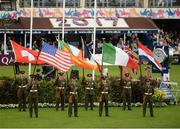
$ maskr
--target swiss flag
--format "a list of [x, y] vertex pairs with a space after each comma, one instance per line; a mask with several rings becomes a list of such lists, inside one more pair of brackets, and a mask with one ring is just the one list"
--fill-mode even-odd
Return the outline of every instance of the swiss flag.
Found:
[[43, 64], [43, 62], [39, 60], [37, 61], [39, 53], [39, 52], [23, 47], [15, 42], [16, 41], [11, 41], [11, 43], [14, 53], [16, 61], [17, 62], [24, 63], [28, 63], [37, 64], [35, 63], [39, 64]]

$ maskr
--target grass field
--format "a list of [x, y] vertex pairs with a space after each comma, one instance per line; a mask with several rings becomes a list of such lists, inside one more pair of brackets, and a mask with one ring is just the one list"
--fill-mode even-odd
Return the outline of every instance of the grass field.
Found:
[[[179, 85], [180, 83], [180, 65], [172, 65], [170, 71], [170, 81], [177, 82]], [[13, 69], [13, 67], [11, 66], [1, 66], [0, 69], [0, 77], [5, 76], [14, 78]], [[119, 67], [115, 66], [109, 66], [107, 67], [109, 70], [109, 76], [118, 76], [116, 77], [120, 76], [120, 72]], [[27, 77], [28, 70], [28, 66], [20, 66], [20, 69], [26, 71], [26, 75]], [[81, 78], [82, 76], [82, 70], [81, 68], [73, 67], [70, 69], [77, 69], [79, 70], [79, 74]], [[161, 77], [161, 74], [159, 73], [153, 73], [153, 78]], [[139, 74], [139, 70], [138, 69], [137, 75], [133, 75], [133, 78], [138, 78], [140, 73]], [[85, 70], [85, 76], [88, 73], [92, 73], [92, 70]], [[100, 74], [97, 69], [95, 72], [95, 76], [100, 76]], [[143, 65], [142, 67], [142, 75], [144, 75], [145, 74], [144, 67]], [[70, 71], [72, 70], [69, 70], [68, 73], [68, 75], [70, 75]], [[41, 69], [41, 66], [38, 66], [37, 68]], [[34, 67], [33, 65], [32, 68], [32, 72], [34, 68]]]
[[98, 107], [97, 109], [96, 107], [94, 111], [85, 111], [85, 109], [84, 108], [80, 108], [79, 113], [79, 117], [73, 117], [69, 118], [67, 115], [67, 109], [64, 111], [56, 111], [52, 108], [48, 108], [40, 109], [39, 114], [40, 118], [29, 118], [29, 116], [28, 112], [18, 112], [17, 109], [0, 109], [0, 128], [10, 128], [14, 127], [19, 128], [119, 128], [117, 127], [126, 128], [132, 127], [143, 128], [152, 128], [156, 127], [161, 128], [175, 128], [180, 127], [180, 106], [167, 106], [169, 107], [161, 108], [154, 108], [155, 112], [155, 117], [151, 118], [149, 114], [149, 109], [147, 110], [147, 114], [146, 118], [142, 117], [142, 108], [138, 107], [132, 109], [134, 110], [130, 111], [122, 111], [122, 107], [111, 107], [110, 110], [110, 117], [104, 117], [106, 116], [99, 117], [98, 114]]
[[[155, 108], [155, 117], [151, 118], [149, 115], [149, 110], [147, 110], [147, 117], [143, 118], [142, 115], [142, 108], [139, 107], [133, 108], [133, 111], [122, 111], [122, 108], [114, 107], [110, 107], [110, 117], [104, 117], [104, 116], [100, 118], [98, 115], [98, 108], [95, 108], [95, 111], [86, 111], [82, 108], [80, 108], [79, 113], [79, 117], [77, 118], [74, 117], [70, 118], [67, 115], [67, 108], [65, 112], [60, 112], [62, 111], [57, 112], [51, 108], [41, 108], [39, 112], [39, 118], [34, 118], [30, 119], [28, 112], [18, 112], [17, 109], [0, 109], [0, 128], [9, 128], [13, 127], [20, 128], [57, 128], [61, 127], [62, 128], [89, 128], [119, 128], [117, 127], [126, 128], [132, 127], [143, 128], [157, 127], [160, 128], [180, 128], [180, 106], [169, 106], [164, 108]], [[180, 65], [173, 65], [171, 68], [170, 75], [171, 81], [174, 81], [180, 83], [179, 74], [180, 76]], [[0, 76], [4, 76], [13, 77], [13, 68], [10, 66], [0, 67]], [[109, 67], [109, 76], [119, 76], [120, 72], [118, 67]], [[29, 71], [27, 66], [21, 66], [21, 70]], [[160, 74], [153, 74], [153, 78], [160, 77]], [[90, 70], [85, 70], [85, 74], [91, 72]], [[80, 76], [82, 76], [82, 72], [80, 68]], [[98, 72], [96, 72], [96, 76], [100, 76]], [[139, 74], [134, 77], [136, 78], [140, 75]], [[144, 75], [144, 69], [143, 72]], [[75, 69], [77, 68], [72, 68]]]
[[[180, 83], [179, 77], [180, 73], [180, 65], [172, 65], [170, 71], [171, 81], [176, 81]], [[0, 76], [3, 76], [14, 77], [13, 71], [13, 67], [11, 66], [0, 66]], [[119, 67], [115, 66], [103, 66], [106, 67], [109, 69], [109, 75], [112, 76], [119, 76], [120, 74], [120, 72]], [[26, 75], [28, 72], [28, 66], [22, 65], [24, 66], [20, 66], [20, 69], [26, 71]], [[80, 76], [82, 76], [82, 69], [77, 67], [73, 67], [70, 69], [78, 69], [79, 71]], [[156, 77], [160, 77], [162, 75], [159, 73], [153, 73], [153, 77], [156, 78]], [[85, 76], [86, 74], [87, 73], [92, 73], [92, 70], [85, 70]], [[144, 66], [142, 66], [142, 75], [146, 74], [143, 72], [145, 72], [144, 70]], [[100, 75], [98, 71], [98, 70], [95, 71], [96, 75], [97, 76], [99, 76]], [[138, 73], [135, 77], [134, 75], [135, 78], [139, 77], [139, 71], [138, 69]], [[41, 66], [37, 66], [37, 70], [38, 68], [41, 69]], [[32, 72], [34, 68], [34, 67], [33, 65], [32, 68]], [[68, 72], [69, 74], [71, 70], [69, 70]]]

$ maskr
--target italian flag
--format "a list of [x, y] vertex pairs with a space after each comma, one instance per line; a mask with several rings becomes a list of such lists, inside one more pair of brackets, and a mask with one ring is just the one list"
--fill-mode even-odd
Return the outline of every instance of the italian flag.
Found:
[[103, 46], [103, 62], [106, 63], [113, 65], [122, 66], [128, 67], [134, 69], [138, 69], [138, 65], [137, 61], [136, 61], [133, 59], [125, 52], [120, 48], [116, 47], [109, 43], [104, 43]]

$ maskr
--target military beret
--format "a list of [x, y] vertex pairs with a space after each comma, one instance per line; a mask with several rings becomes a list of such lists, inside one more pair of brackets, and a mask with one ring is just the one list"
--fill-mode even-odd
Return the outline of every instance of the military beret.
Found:
[[25, 73], [25, 71], [21, 71], [18, 73], [23, 74]]
[[103, 80], [107, 79], [103, 76], [100, 78]]
[[87, 74], [87, 77], [92, 77], [92, 74]]
[[131, 73], [125, 73], [125, 75], [127, 78], [130, 74]]
[[35, 74], [31, 74], [30, 77], [32, 78], [36, 78], [36, 75]]
[[77, 77], [76, 76], [72, 76], [72, 79], [76, 79]]
[[65, 72], [59, 72], [58, 74], [62, 76], [64, 73]]
[[146, 79], [146, 82], [150, 82], [150, 79]]
[[40, 72], [40, 69], [37, 69], [36, 72]]
[[150, 69], [151, 67], [152, 66], [148, 65], [144, 68], [146, 69]]

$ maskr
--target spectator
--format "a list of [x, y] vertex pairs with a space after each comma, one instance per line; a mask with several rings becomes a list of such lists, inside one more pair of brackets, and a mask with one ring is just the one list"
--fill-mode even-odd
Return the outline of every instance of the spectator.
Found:
[[122, 48], [124, 43], [123, 42], [123, 38], [120, 38], [118, 44], [117, 42], [117, 47], [120, 48]]
[[125, 0], [120, 0], [120, 7], [124, 7], [123, 6], [125, 7]]
[[0, 53], [3, 54], [4, 54], [4, 46], [3, 42], [0, 42], [0, 51], [1, 49]]
[[161, 4], [162, 6], [163, 8], [164, 6], [164, 2], [165, 4], [164, 0], [158, 0], [158, 6], [159, 8]]

